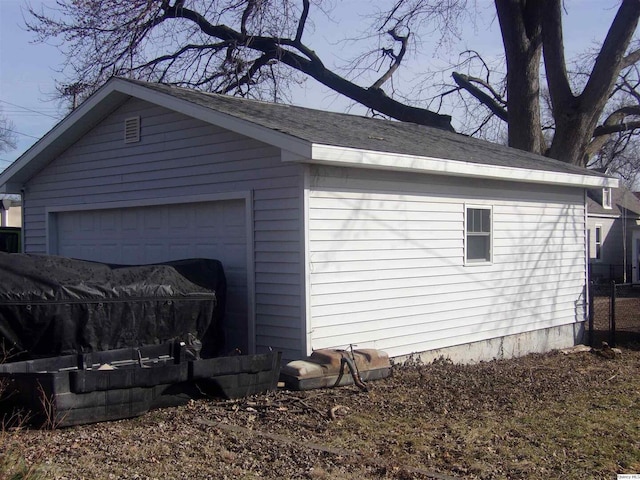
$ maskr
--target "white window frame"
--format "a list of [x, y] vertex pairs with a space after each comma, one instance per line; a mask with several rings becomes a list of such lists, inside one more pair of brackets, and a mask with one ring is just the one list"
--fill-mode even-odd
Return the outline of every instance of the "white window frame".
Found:
[[602, 255], [603, 233], [603, 228], [601, 224], [596, 224], [594, 228], [594, 245], [593, 260], [596, 262], [602, 262]]
[[612, 192], [611, 187], [604, 187], [602, 190], [602, 207], [605, 209], [612, 209]]
[[[470, 266], [493, 264], [493, 240], [494, 236], [493, 217], [493, 207], [490, 205], [465, 204], [464, 213], [464, 264]], [[477, 260], [469, 260], [467, 257], [468, 250], [469, 236], [489, 236], [489, 253], [488, 258]], [[467, 222], [468, 214], [469, 210], [489, 210], [489, 233], [473, 232], [469, 232]]]

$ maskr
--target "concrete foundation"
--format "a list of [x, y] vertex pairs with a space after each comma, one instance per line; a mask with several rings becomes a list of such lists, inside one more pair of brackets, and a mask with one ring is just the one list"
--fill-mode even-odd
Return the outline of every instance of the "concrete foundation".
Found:
[[430, 363], [435, 360], [443, 358], [450, 360], [454, 363], [474, 363], [485, 361], [518, 357], [533, 353], [544, 353], [554, 350], [568, 348], [583, 342], [585, 331], [585, 322], [579, 322], [573, 324], [533, 331], [466, 344], [392, 358], [395, 363], [401, 363], [408, 359], [418, 359], [425, 363]]

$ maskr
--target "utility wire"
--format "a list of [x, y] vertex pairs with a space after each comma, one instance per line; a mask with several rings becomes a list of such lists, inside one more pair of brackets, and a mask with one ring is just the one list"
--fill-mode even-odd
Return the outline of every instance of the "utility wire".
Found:
[[62, 117], [59, 116], [55, 116], [38, 111], [22, 106], [8, 102], [0, 99], [0, 103], [4, 103], [8, 105], [15, 107], [41, 115], [49, 117], [58, 120]]
[[14, 130], [6, 128], [5, 129], [5, 130], [10, 132], [28, 137], [39, 140], [41, 137], [34, 136], [27, 134]]

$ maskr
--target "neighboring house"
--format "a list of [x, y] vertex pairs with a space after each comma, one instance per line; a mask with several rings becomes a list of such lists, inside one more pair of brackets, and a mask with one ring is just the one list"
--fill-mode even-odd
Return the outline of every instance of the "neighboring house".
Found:
[[614, 281], [619, 283], [626, 282], [640, 283], [640, 201], [632, 192], [625, 188], [614, 189], [604, 188], [596, 190], [589, 191], [587, 199], [590, 276], [591, 280], [598, 283]]
[[0, 194], [0, 227], [21, 227], [22, 221], [22, 215], [21, 200], [19, 195], [12, 195]]
[[188, 257], [210, 257], [222, 260], [229, 282], [227, 319], [228, 345], [248, 352], [281, 349], [286, 359], [299, 358], [318, 348], [379, 348], [394, 357], [428, 351], [424, 358], [444, 355], [463, 360], [476, 360], [572, 346], [583, 330], [587, 281], [586, 190], [617, 186], [618, 180], [564, 163], [449, 132], [410, 124], [260, 102], [117, 78], [111, 80], [0, 175], [0, 191], [23, 194], [25, 213], [24, 231], [26, 252], [56, 254], [106, 262], [138, 264]]

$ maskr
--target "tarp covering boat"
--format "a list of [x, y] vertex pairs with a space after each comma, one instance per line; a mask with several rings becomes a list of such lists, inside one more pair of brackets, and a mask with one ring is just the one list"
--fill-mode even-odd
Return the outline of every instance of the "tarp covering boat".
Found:
[[208, 259], [189, 259], [150, 265], [133, 266], [113, 265], [54, 256], [0, 253], [0, 343], [14, 354], [13, 360], [82, 353], [157, 344], [176, 339], [197, 338], [202, 342], [202, 357], [215, 357], [223, 347], [222, 321], [225, 307], [226, 281], [220, 261]]

